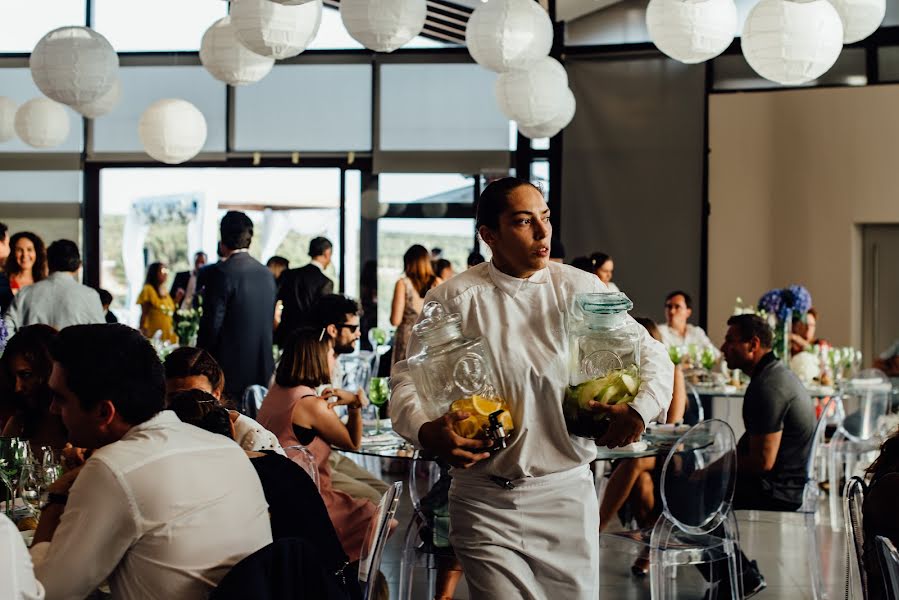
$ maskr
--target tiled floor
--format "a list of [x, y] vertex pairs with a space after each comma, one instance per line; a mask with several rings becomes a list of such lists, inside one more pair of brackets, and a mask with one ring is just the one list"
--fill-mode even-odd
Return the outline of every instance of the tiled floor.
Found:
[[[747, 555], [756, 560], [767, 581], [768, 588], [754, 598], [761, 600], [812, 600], [804, 522], [796, 515], [776, 516], [764, 522], [749, 522], [747, 514], [738, 513], [742, 545]], [[606, 600], [646, 600], [650, 599], [649, 580], [632, 578], [629, 569], [634, 551], [627, 542], [603, 542], [600, 558], [601, 599]], [[844, 533], [832, 533], [826, 518], [826, 505], [822, 503], [818, 528], [820, 544], [817, 558], [821, 562], [828, 599], [837, 600], [844, 598], [844, 590], [846, 550]], [[382, 570], [390, 585], [392, 599], [398, 599], [400, 560], [405, 530], [411, 515], [409, 497], [405, 493], [396, 516], [401, 524], [395, 535], [389, 540], [382, 565]], [[674, 597], [690, 600], [703, 598], [702, 579], [694, 569], [679, 569], [676, 580], [677, 592]], [[414, 573], [413, 600], [429, 600], [427, 569], [417, 568]], [[469, 597], [463, 580], [453, 598], [465, 599]]]

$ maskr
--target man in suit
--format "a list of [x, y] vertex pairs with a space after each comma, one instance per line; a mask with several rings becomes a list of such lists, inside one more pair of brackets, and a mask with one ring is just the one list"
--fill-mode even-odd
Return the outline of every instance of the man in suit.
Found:
[[60, 330], [71, 325], [105, 323], [105, 317], [100, 298], [97, 291], [78, 282], [77, 277], [82, 264], [78, 247], [72, 240], [56, 240], [47, 249], [47, 262], [50, 275], [46, 279], [21, 289], [10, 306], [5, 317], [6, 326], [10, 336], [17, 330], [32, 324], [46, 324]]
[[192, 307], [194, 298], [196, 294], [196, 283], [198, 274], [201, 268], [207, 264], [207, 256], [205, 252], [199, 251], [194, 255], [194, 269], [190, 271], [177, 272], [170, 290], [170, 295], [181, 308], [188, 308]]
[[281, 320], [275, 335], [275, 341], [280, 347], [285, 342], [290, 333], [303, 324], [304, 315], [318, 298], [333, 293], [333, 281], [324, 274], [324, 270], [330, 265], [333, 247], [331, 242], [323, 237], [317, 237], [310, 242], [309, 253], [311, 262], [306, 266], [284, 272], [281, 277], [278, 299], [283, 305]]
[[246, 388], [254, 384], [267, 386], [274, 369], [272, 346], [272, 327], [276, 294], [275, 283], [268, 269], [247, 253], [253, 234], [253, 223], [244, 212], [230, 211], [223, 218], [220, 225], [221, 240], [220, 245], [223, 261], [203, 268], [199, 273], [197, 288], [203, 295], [203, 314], [200, 321], [197, 346], [206, 349], [220, 363], [225, 375], [225, 394], [239, 403]]

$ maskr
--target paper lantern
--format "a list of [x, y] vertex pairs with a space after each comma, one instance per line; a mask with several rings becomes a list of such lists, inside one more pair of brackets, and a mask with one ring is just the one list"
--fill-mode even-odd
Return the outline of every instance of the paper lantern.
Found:
[[80, 105], [75, 105], [73, 108], [83, 116], [90, 119], [94, 119], [107, 114], [113, 110], [118, 104], [121, 98], [121, 84], [117, 78], [108, 92], [95, 101], [91, 103]]
[[231, 6], [230, 17], [237, 39], [249, 50], [259, 55], [280, 59], [296, 56], [304, 51], [317, 34], [321, 19], [322, 7], [322, 0], [312, 0], [301, 5], [283, 5], [267, 0], [233, 0]]
[[213, 77], [230, 85], [237, 86], [258, 82], [270, 72], [276, 62], [273, 58], [256, 54], [248, 49], [238, 41], [229, 16], [221, 18], [208, 28], [202, 39], [199, 55], [202, 64]]
[[313, 0], [269, 0], [276, 3], [287, 6], [295, 6], [307, 3]]
[[528, 125], [518, 124], [518, 130], [521, 134], [530, 139], [535, 139], [550, 138], [555, 136], [571, 122], [576, 111], [576, 101], [574, 96], [570, 89], [566, 87], [565, 91], [563, 104], [558, 115], [546, 122], [541, 124], [529, 126]]
[[191, 103], [181, 99], [162, 99], [151, 104], [141, 116], [138, 127], [139, 136], [146, 152], [156, 160], [169, 164], [179, 164], [191, 159], [199, 153], [206, 141], [207, 127], [203, 114]]
[[466, 29], [466, 44], [471, 55], [476, 62], [486, 68], [497, 72], [526, 67], [549, 54], [553, 40], [553, 26], [548, 14], [538, 3], [531, 0], [490, 0], [476, 8], [469, 18]]
[[363, 217], [368, 220], [375, 220], [386, 215], [389, 209], [389, 204], [381, 204], [378, 200], [377, 190], [366, 190], [362, 192], [361, 205], [361, 213]]
[[8, 141], [15, 137], [15, 117], [18, 106], [16, 102], [10, 98], [6, 97], [0, 97], [0, 143]]
[[646, 12], [646, 22], [650, 38], [660, 51], [678, 61], [688, 64], [700, 63], [719, 55], [731, 44], [737, 31], [737, 11], [734, 0], [650, 0]]
[[886, 0], [829, 0], [840, 16], [844, 31], [843, 42], [848, 44], [860, 41], [866, 38], [876, 31], [884, 20], [886, 9]]
[[836, 61], [842, 49], [843, 41], [842, 23], [836, 10], [827, 0], [815, 0], [808, 2], [796, 2], [788, 0], [760, 0], [748, 14], [744, 27], [741, 41], [744, 56], [751, 67], [762, 77], [786, 85], [795, 85], [809, 82], [823, 75]]
[[22, 105], [16, 112], [14, 123], [16, 133], [23, 142], [35, 148], [50, 148], [58, 146], [66, 140], [69, 134], [70, 126], [69, 116], [63, 105], [43, 97], [38, 97], [30, 100]]
[[369, 49], [380, 52], [391, 52], [399, 48], [420, 34], [424, 26], [427, 13], [426, 0], [341, 0], [339, 10], [344, 26], [353, 38]]
[[559, 116], [567, 102], [568, 82], [567, 74], [561, 64], [553, 58], [544, 57], [526, 69], [516, 69], [500, 74], [497, 79], [495, 90], [500, 109], [507, 117], [526, 126], [531, 126], [546, 123]]
[[41, 92], [49, 98], [68, 105], [75, 105], [91, 103], [107, 93], [118, 76], [118, 56], [106, 38], [90, 28], [71, 26], [56, 29], [46, 34], [34, 48], [29, 61], [32, 78]]

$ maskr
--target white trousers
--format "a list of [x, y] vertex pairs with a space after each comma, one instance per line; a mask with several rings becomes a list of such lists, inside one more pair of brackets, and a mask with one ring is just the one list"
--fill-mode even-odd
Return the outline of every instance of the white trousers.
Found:
[[454, 478], [450, 492], [450, 540], [463, 569], [472, 600], [508, 600], [520, 598], [532, 600], [596, 600], [599, 595], [599, 524], [598, 507], [591, 472], [586, 465], [571, 470], [539, 477], [511, 481], [515, 489], [505, 489], [487, 478], [467, 474]]

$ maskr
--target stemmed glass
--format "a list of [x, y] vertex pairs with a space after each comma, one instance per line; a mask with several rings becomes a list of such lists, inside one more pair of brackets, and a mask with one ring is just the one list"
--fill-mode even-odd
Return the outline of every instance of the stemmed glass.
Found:
[[29, 511], [32, 516], [37, 516], [39, 508], [41, 504], [42, 480], [41, 475], [38, 471], [35, 464], [31, 462], [27, 462], [22, 467], [19, 478], [18, 485], [18, 494], [29, 507]]
[[389, 400], [389, 393], [388, 378], [382, 377], [372, 377], [369, 386], [369, 400], [372, 405], [376, 407], [375, 413], [376, 423], [375, 434], [381, 434], [380, 415], [380, 408]]
[[42, 490], [41, 497], [41, 503], [47, 503], [49, 487], [58, 479], [61, 474], [61, 468], [51, 447], [41, 447], [42, 452], [41, 469]]

